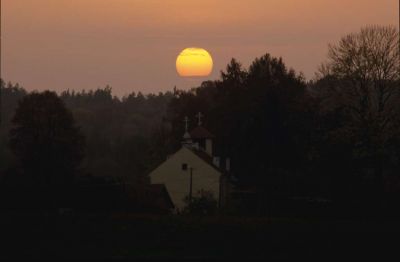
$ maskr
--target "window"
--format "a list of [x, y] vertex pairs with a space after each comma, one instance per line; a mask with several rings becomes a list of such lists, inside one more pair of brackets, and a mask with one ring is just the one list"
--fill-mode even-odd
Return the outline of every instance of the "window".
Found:
[[186, 171], [188, 169], [188, 165], [185, 163], [183, 163], [182, 166], [182, 170]]

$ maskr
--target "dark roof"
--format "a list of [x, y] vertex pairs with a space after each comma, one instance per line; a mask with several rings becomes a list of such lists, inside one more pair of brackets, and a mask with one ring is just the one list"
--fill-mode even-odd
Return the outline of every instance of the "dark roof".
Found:
[[213, 158], [205, 152], [201, 150], [193, 149], [192, 147], [191, 151], [204, 161], [210, 165], [215, 169], [221, 173], [225, 173], [224, 172], [220, 167], [216, 166], [213, 162]]
[[197, 126], [197, 127], [193, 129], [190, 133], [191, 138], [194, 139], [214, 138], [216, 137], [206, 129], [205, 128], [201, 126]]

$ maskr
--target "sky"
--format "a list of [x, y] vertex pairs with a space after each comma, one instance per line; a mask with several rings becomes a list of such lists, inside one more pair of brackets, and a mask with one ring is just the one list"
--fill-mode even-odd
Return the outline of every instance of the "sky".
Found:
[[[202, 81], [218, 79], [221, 72], [234, 56], [247, 68], [255, 58], [268, 52], [275, 57], [282, 57], [287, 66], [303, 73], [307, 79], [312, 79], [317, 68], [326, 58], [328, 44], [337, 42], [345, 34], [359, 31], [361, 27], [373, 24], [398, 25], [398, 0], [172, 0], [2, 0], [2, 78], [8, 81], [17, 82], [28, 90], [54, 90], [58, 92], [68, 89], [83, 90], [94, 89], [108, 85], [112, 86], [114, 95], [123, 96], [135, 92], [151, 93], [170, 90], [175, 86], [179, 89], [188, 89], [199, 85]], [[214, 68], [210, 76], [199, 78], [181, 78], [176, 71], [175, 62], [180, 52], [187, 47], [200, 47], [205, 49], [213, 56]]]

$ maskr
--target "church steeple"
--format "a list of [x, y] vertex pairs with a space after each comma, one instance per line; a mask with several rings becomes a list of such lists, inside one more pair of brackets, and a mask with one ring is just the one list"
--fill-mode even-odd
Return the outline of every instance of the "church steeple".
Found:
[[210, 133], [207, 129], [202, 126], [203, 125], [202, 118], [205, 116], [200, 112], [196, 114], [197, 122], [197, 126], [189, 132], [189, 124], [190, 120], [186, 115], [183, 121], [185, 124], [185, 131], [183, 136], [182, 145], [191, 148], [203, 151], [212, 157], [213, 155], [213, 143], [214, 135]]
[[206, 152], [209, 156], [213, 156], [213, 143], [214, 135], [210, 133], [207, 129], [202, 126], [202, 119], [204, 116], [200, 111], [197, 115], [196, 113], [196, 117], [198, 120], [198, 126], [192, 130], [191, 129], [190, 136], [192, 140], [193, 138], [193, 142], [198, 144], [199, 149], [200, 149]]

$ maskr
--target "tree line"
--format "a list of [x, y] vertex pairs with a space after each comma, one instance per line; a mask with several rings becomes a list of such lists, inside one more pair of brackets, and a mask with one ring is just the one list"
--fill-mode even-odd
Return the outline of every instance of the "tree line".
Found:
[[[3, 106], [2, 110], [3, 120], [1, 127], [1, 159], [0, 167], [3, 173], [18, 166], [17, 159], [11, 151], [10, 144], [10, 131], [18, 120], [18, 114], [22, 118], [29, 120], [35, 116], [29, 114], [37, 106], [36, 102], [45, 108], [44, 101], [61, 99], [59, 108], [65, 107], [73, 114], [74, 123], [79, 129], [79, 133], [85, 137], [85, 145], [83, 151], [84, 157], [79, 169], [80, 175], [107, 176], [122, 177], [130, 182], [144, 182], [146, 173], [150, 167], [151, 163], [160, 161], [155, 149], [157, 141], [153, 139], [159, 132], [160, 124], [164, 121], [166, 108], [173, 94], [170, 92], [145, 95], [134, 92], [120, 99], [112, 95], [112, 89], [108, 86], [102, 89], [86, 91], [65, 91], [58, 95], [48, 93], [28, 92], [20, 86], [2, 82]], [[27, 104], [23, 112], [18, 113], [17, 108], [21, 109], [21, 103]], [[32, 100], [43, 99], [43, 101], [27, 101], [31, 96]]]
[[[258, 194], [259, 209], [267, 209], [271, 200], [299, 196], [321, 197], [343, 203], [354, 202], [380, 206], [390, 192], [398, 192], [394, 181], [399, 181], [400, 165], [400, 71], [399, 34], [397, 28], [390, 26], [368, 26], [355, 33], [344, 36], [336, 43], [329, 46], [327, 60], [320, 67], [313, 80], [306, 81], [303, 75], [287, 67], [282, 58], [274, 57], [268, 53], [254, 60], [248, 68], [244, 68], [238, 60], [232, 59], [217, 81], [205, 81], [200, 86], [187, 91], [174, 89], [170, 92], [146, 95], [133, 93], [120, 99], [113, 96], [110, 87], [87, 92], [66, 91], [58, 95], [52, 92], [30, 93], [17, 85], [1, 83], [3, 96], [3, 120], [0, 133], [2, 181], [13, 181], [16, 173], [46, 173], [51, 176], [56, 173], [63, 178], [61, 171], [87, 176], [115, 176], [135, 184], [148, 184], [147, 173], [179, 148], [184, 128], [182, 119], [188, 115], [195, 124], [195, 114], [200, 111], [205, 115], [204, 124], [216, 137], [215, 151], [218, 156], [232, 158], [231, 174], [239, 187], [254, 189]], [[64, 162], [44, 146], [40, 147], [41, 156], [30, 153], [24, 147], [34, 138], [24, 137], [24, 120], [28, 127], [36, 117], [31, 113], [47, 104], [49, 109], [58, 105], [54, 114], [60, 113], [64, 117], [52, 116], [67, 125], [61, 131], [68, 132], [67, 126], [71, 128], [68, 136], [76, 139], [57, 140], [60, 145], [67, 140], [63, 153], [67, 152], [69, 144], [74, 143], [76, 147], [70, 158], [75, 164]], [[75, 166], [76, 170], [70, 170], [62, 165]], [[29, 165], [29, 161], [38, 165], [37, 169]], [[49, 123], [41, 122], [39, 129]]]

